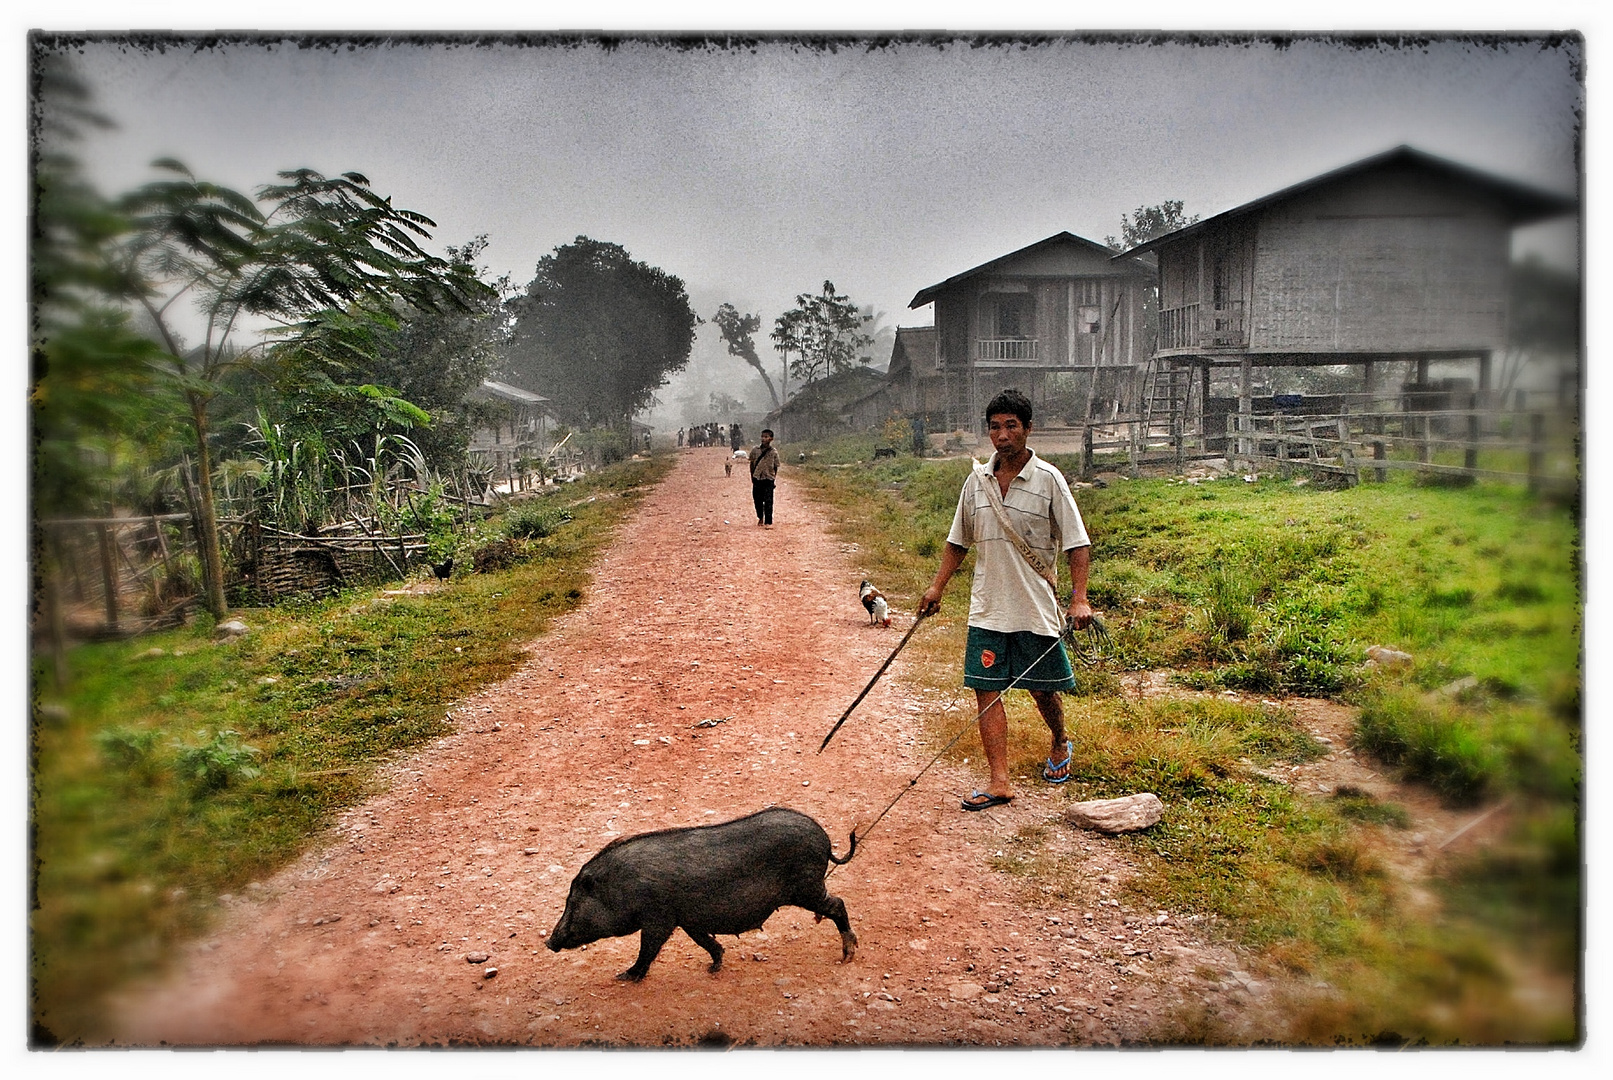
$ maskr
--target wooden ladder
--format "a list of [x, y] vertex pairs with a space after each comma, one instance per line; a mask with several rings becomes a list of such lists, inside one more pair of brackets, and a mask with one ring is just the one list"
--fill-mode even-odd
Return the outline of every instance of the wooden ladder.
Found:
[[1176, 366], [1156, 358], [1150, 360], [1146, 375], [1142, 423], [1143, 437], [1141, 441], [1143, 450], [1162, 441], [1172, 448], [1178, 448], [1192, 388], [1192, 368]]

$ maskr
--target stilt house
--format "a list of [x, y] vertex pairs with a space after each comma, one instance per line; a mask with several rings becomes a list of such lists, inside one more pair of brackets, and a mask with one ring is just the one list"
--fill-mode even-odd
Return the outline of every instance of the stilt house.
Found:
[[[1160, 295], [1159, 330], [1149, 400], [1205, 434], [1224, 431], [1225, 419], [1210, 414], [1233, 406], [1245, 417], [1252, 411], [1252, 368], [1359, 364], [1364, 392], [1374, 392], [1375, 364], [1410, 360], [1416, 373], [1407, 391], [1427, 390], [1429, 361], [1472, 361], [1477, 391], [1490, 389], [1492, 356], [1506, 344], [1511, 229], [1575, 210], [1575, 201], [1402, 146], [1275, 192], [1133, 248], [1126, 255], [1156, 255]], [[1238, 370], [1237, 398], [1216, 403], [1211, 398], [1211, 370], [1219, 366]]]
[[473, 432], [468, 449], [471, 454], [481, 460], [494, 476], [506, 476], [519, 461], [541, 458], [549, 448], [549, 429], [554, 416], [548, 399], [525, 389], [494, 380], [486, 380], [470, 394], [471, 399], [486, 403], [483, 420]]
[[1027, 392], [1039, 407], [1060, 390], [1072, 391], [1061, 400], [1079, 399], [1078, 415], [1063, 417], [1072, 422], [1133, 407], [1138, 378], [1151, 356], [1143, 305], [1154, 278], [1151, 261], [1132, 255], [1115, 257], [1107, 247], [1064, 231], [922, 289], [909, 304], [912, 309], [935, 303], [936, 363], [941, 378], [944, 407], [925, 419], [928, 427], [977, 431], [984, 427], [980, 412], [996, 390], [1013, 385]]

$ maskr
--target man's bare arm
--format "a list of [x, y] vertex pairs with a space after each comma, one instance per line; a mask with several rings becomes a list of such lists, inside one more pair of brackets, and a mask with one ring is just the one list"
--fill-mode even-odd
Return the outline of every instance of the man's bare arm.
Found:
[[933, 614], [939, 610], [940, 602], [949, 581], [961, 564], [967, 553], [968, 549], [947, 541], [941, 556], [940, 566], [931, 584], [921, 599], [917, 612], [921, 617]]
[[1068, 550], [1068, 555], [1072, 594], [1068, 614], [1078, 629], [1085, 629], [1092, 621], [1094, 615], [1087, 596], [1087, 585], [1090, 567], [1091, 545], [1085, 545]]

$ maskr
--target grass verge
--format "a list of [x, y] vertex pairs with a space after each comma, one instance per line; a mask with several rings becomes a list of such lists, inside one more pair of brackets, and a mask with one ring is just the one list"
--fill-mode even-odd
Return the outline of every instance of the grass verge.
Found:
[[[1580, 1036], [1572, 1004], [1579, 938], [1579, 527], [1571, 511], [1503, 486], [1427, 487], [1403, 477], [1338, 491], [1285, 481], [1144, 479], [1076, 492], [1095, 545], [1090, 593], [1115, 642], [1105, 668], [1082, 670], [1079, 696], [1067, 709], [1076, 750], [1065, 800], [1152, 790], [1166, 802], [1166, 818], [1150, 831], [1112, 840], [1138, 871], [1128, 886], [1138, 906], [1198, 916], [1290, 987], [1270, 1037], [1299, 1043], [1562, 1044]], [[1386, 868], [1387, 835], [1404, 827], [1405, 810], [1346, 790], [1330, 798], [1305, 796], [1264, 776], [1263, 764], [1299, 760], [1317, 751], [1293, 716], [1260, 702], [1129, 700], [1117, 696], [1114, 671], [1165, 668], [1186, 688], [1335, 697], [1362, 707], [1355, 743], [1455, 803], [1511, 799], [1513, 832], [1479, 856], [1437, 862], [1431, 902]], [[932, 576], [968, 461], [862, 460], [850, 441], [821, 449], [807, 473], [863, 567], [899, 608], [911, 609]], [[968, 561], [934, 626], [913, 641], [918, 681], [962, 698], [959, 667], [968, 603]], [[1028, 903], [1079, 895], [1071, 867], [1031, 836], [998, 869], [1025, 876]], [[1034, 777], [1046, 752], [1045, 729], [1020, 694], [1009, 702], [1011, 772]], [[1213, 1043], [1231, 1037], [1201, 1015], [1175, 1026]], [[1373, 644], [1408, 654], [1401, 667], [1365, 663]], [[933, 716], [938, 746], [959, 720], [938, 710]]]
[[[213, 643], [208, 625], [71, 651], [69, 684], [59, 692], [50, 688], [45, 664], [35, 665], [39, 702], [32, 716], [31, 1036], [36, 1044], [72, 1043], [101, 1035], [103, 991], [156, 968], [174, 942], [203, 931], [214, 915], [219, 894], [239, 891], [292, 859], [336, 812], [365, 797], [381, 764], [450, 730], [446, 711], [455, 701], [512, 673], [523, 660], [523, 645], [543, 632], [550, 619], [581, 604], [587, 568], [640, 496], [671, 467], [671, 457], [617, 465], [488, 520], [459, 542], [460, 568], [442, 588], [419, 595], [388, 596], [382, 588], [348, 592], [323, 602], [234, 612], [253, 628], [237, 642]], [[497, 571], [472, 573], [472, 555], [498, 551]]]

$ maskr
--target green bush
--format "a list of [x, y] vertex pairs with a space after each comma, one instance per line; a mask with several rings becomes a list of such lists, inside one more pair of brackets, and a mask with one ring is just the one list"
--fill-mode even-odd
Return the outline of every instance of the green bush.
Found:
[[196, 735], [203, 741], [193, 744], [176, 743], [174, 747], [174, 765], [177, 774], [198, 792], [213, 792], [228, 786], [232, 781], [255, 779], [260, 771], [254, 763], [260, 753], [258, 749], [240, 742], [238, 732], [232, 729], [221, 729], [209, 737], [205, 730], [199, 730]]
[[572, 446], [583, 454], [585, 459], [598, 466], [606, 466], [626, 460], [633, 453], [627, 434], [618, 430], [602, 428], [577, 432], [572, 438]]
[[95, 735], [94, 741], [103, 758], [111, 765], [131, 771], [147, 767], [151, 762], [155, 748], [160, 740], [160, 733], [156, 730], [114, 726], [102, 730]]
[[447, 500], [441, 482], [433, 482], [426, 491], [413, 495], [407, 505], [410, 522], [426, 536], [428, 559], [433, 562], [439, 562], [453, 553], [456, 545], [458, 521], [460, 516], [458, 509]]
[[506, 536], [517, 539], [534, 539], [550, 536], [566, 523], [572, 520], [571, 514], [563, 508], [531, 502], [517, 505], [505, 515], [503, 530]]

